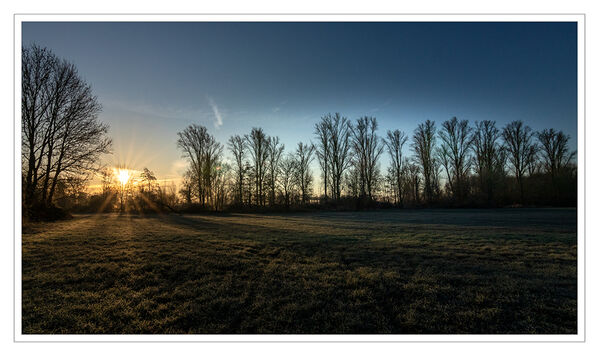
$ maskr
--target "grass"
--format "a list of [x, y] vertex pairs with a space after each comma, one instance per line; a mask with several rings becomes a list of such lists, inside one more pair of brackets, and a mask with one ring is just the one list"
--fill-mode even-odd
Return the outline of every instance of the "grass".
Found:
[[230, 333], [533, 333], [577, 333], [576, 209], [507, 209], [502, 210], [416, 210], [278, 215], [173, 215], [146, 217], [107, 215], [84, 215], [68, 221], [41, 223], [24, 227], [22, 242], [22, 333]]

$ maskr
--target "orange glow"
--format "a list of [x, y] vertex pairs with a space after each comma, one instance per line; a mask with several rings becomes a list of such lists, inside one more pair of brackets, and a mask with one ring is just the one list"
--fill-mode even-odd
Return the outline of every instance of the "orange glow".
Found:
[[126, 185], [129, 180], [131, 176], [131, 174], [129, 170], [125, 169], [122, 169], [118, 168], [120, 169], [115, 169], [115, 174], [122, 185]]

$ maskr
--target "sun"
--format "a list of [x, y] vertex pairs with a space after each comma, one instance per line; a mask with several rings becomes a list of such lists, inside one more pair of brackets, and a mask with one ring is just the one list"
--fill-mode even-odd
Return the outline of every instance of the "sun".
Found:
[[126, 185], [129, 180], [131, 176], [131, 174], [129, 170], [125, 169], [117, 169], [115, 173], [119, 181], [122, 185]]

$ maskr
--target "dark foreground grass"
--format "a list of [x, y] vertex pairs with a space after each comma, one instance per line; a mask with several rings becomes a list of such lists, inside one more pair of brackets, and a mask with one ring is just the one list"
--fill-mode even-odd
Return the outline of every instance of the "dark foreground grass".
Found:
[[110, 215], [80, 216], [68, 221], [27, 226], [23, 236], [22, 317], [23, 333], [523, 333], [576, 333], [577, 291], [576, 252], [576, 210], [513, 210], [430, 210], [278, 215], [182, 216], [137, 217]]

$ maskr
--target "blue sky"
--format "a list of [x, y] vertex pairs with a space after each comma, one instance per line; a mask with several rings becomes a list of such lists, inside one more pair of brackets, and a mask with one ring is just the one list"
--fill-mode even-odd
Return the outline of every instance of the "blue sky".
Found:
[[378, 117], [381, 136], [389, 129], [401, 129], [411, 134], [418, 123], [431, 118], [439, 123], [454, 116], [472, 121], [495, 120], [500, 127], [513, 120], [522, 120], [536, 130], [552, 127], [564, 131], [572, 137], [572, 147], [576, 147], [577, 115], [577, 36], [575, 23], [114, 23], [107, 22], [29, 23], [22, 26], [23, 45], [35, 43], [74, 63], [82, 76], [91, 84], [103, 107], [100, 119], [110, 125], [114, 144], [114, 156], [106, 158], [107, 164], [127, 163], [137, 170], [146, 166], [163, 178], [172, 178], [184, 172], [184, 166], [176, 147], [176, 133], [192, 123], [203, 124], [224, 144], [231, 135], [248, 133], [254, 125], [263, 127], [267, 134], [280, 136], [288, 151], [300, 141], [314, 140], [314, 124], [327, 112], [339, 112], [353, 120], [364, 115]]

